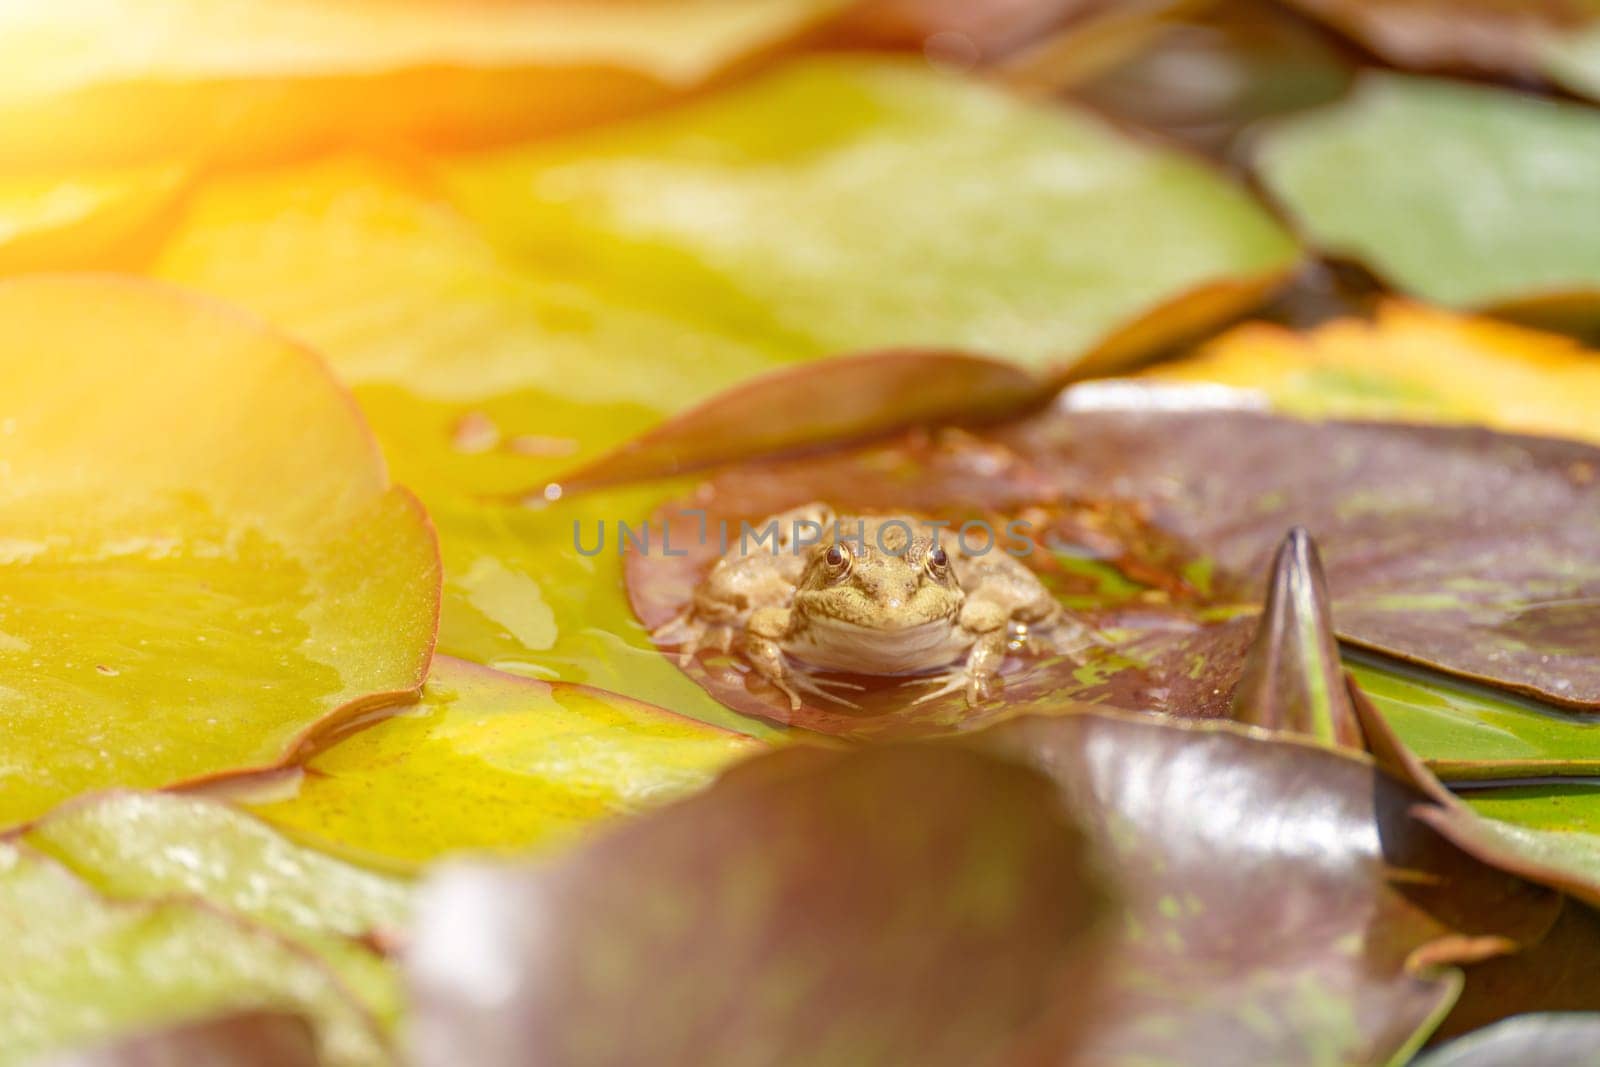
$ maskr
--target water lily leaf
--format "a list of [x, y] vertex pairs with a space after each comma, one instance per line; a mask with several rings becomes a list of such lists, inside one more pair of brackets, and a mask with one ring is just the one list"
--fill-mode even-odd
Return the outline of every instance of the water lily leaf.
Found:
[[1046, 32], [1109, 5], [1103, 0], [867, 0], [854, 6], [834, 29], [836, 36], [857, 44], [924, 49], [931, 58], [964, 67], [998, 58]]
[[841, 9], [840, 0], [630, 0], [598, 6], [574, 2], [525, 5], [396, 5], [377, 14], [360, 5], [294, 0], [264, 5], [242, 1], [140, 0], [110, 8], [91, 0], [65, 0], [47, 5], [8, 5], [0, 17], [0, 63], [9, 73], [0, 95], [1, 165], [133, 161], [207, 153], [231, 159], [271, 157], [337, 143], [416, 139], [451, 143], [563, 128], [628, 112], [695, 85], [750, 53], [770, 48]]
[[1545, 73], [1573, 92], [1587, 97], [1592, 100], [1600, 100], [1600, 25], [1591, 25], [1588, 29], [1562, 34], [1546, 45], [1543, 55]]
[[[1256, 626], [1247, 616], [1261, 603], [1274, 550], [1291, 527], [1305, 525], [1323, 545], [1339, 634], [1358, 645], [1588, 711], [1600, 704], [1600, 671], [1583, 608], [1600, 590], [1600, 564], [1590, 532], [1600, 515], [1593, 479], [1600, 453], [1582, 444], [1464, 429], [1372, 423], [1312, 423], [1246, 411], [1168, 409], [1184, 392], [1121, 384], [1072, 389], [1055, 412], [984, 434], [925, 435], [823, 456], [730, 468], [655, 514], [656, 546], [628, 552], [628, 595], [645, 626], [658, 627], [680, 613], [713, 560], [772, 516], [811, 501], [826, 501], [842, 514], [895, 513], [976, 526], [974, 545], [1007, 548], [1013, 523], [1022, 523], [1024, 561], [1106, 639], [1075, 657], [1020, 656], [1001, 669], [1007, 686], [1000, 699], [968, 709], [963, 699], [914, 704], [902, 678], [850, 678], [871, 688], [852, 697], [860, 712], [808, 700], [796, 715], [737, 658], [703, 652], [689, 672], [721, 701], [740, 711], [835, 734], [913, 736], [968, 728], [1069, 698], [1192, 715], [1223, 715]], [[1143, 580], [1131, 595], [1086, 592], [1063, 561], [1096, 558]], [[696, 538], [701, 522], [729, 537]]]
[[1186, 358], [1154, 367], [1149, 374], [1164, 379], [1214, 382], [1266, 392], [1276, 409], [1308, 417], [1351, 417], [1478, 424], [1507, 430], [1600, 441], [1600, 428], [1592, 414], [1600, 398], [1600, 355], [1567, 337], [1400, 301], [1382, 303], [1373, 320], [1341, 319], [1302, 334], [1260, 322], [1233, 329]]
[[0, 284], [0, 361], [8, 384], [0, 398], [0, 502], [7, 518], [0, 553], [0, 712], [7, 725], [0, 749], [13, 769], [0, 786], [0, 825], [30, 818], [78, 792], [110, 785], [152, 786], [286, 760], [315, 732], [383, 702], [403, 701], [420, 686], [431, 649], [438, 601], [438, 557], [432, 531], [413, 498], [389, 484], [371, 438], [348, 400], [311, 355], [235, 314], [147, 282], [37, 277]]
[[[802, 355], [909, 346], [991, 353], [1037, 369], [1062, 370], [1161, 307], [1205, 286], [1280, 278], [1298, 257], [1288, 237], [1239, 189], [1199, 163], [1133, 143], [1083, 113], [1034, 105], [963, 79], [884, 61], [829, 59], [794, 64], [745, 87], [650, 121], [467, 160], [445, 170], [459, 203], [523, 259], [624, 278], [732, 328], [776, 334]], [[1058, 292], [1069, 278], [1076, 298], [1063, 305]], [[1066, 230], [1070, 243], [1048, 237]]]
[[1125, 916], [1098, 1017], [1081, 1060], [1098, 1064], [1401, 1063], [1453, 1002], [1460, 978], [1439, 968], [1537, 941], [1558, 917], [1560, 898], [1472, 860], [1408, 814], [1423, 798], [1356, 754], [1224, 723], [1191, 723], [1154, 716], [1087, 713], [1016, 720], [975, 736], [973, 744], [1037, 766], [1058, 784], [1066, 808], [1083, 818], [1101, 864], [1124, 890]]
[[1346, 690], [1324, 572], [1314, 542], [1303, 528], [1295, 527], [1276, 554], [1258, 629], [1231, 698], [1234, 720], [1272, 730], [1311, 736], [1325, 743], [1360, 749], [1363, 738]]
[[1414, 1067], [1497, 1067], [1512, 1063], [1527, 1067], [1600, 1067], [1600, 1013], [1551, 1013], [1522, 1015], [1505, 1021], [1436, 1049], [1414, 1061]]
[[276, 935], [219, 911], [183, 901], [141, 903], [106, 900], [50, 859], [26, 849], [0, 843], [0, 929], [8, 949], [0, 963], [0, 1064], [24, 1064], [37, 1055], [93, 1044], [117, 1036], [240, 1008], [291, 1008], [315, 1021], [323, 1054], [330, 1065], [378, 1065], [389, 1060], [375, 1025], [313, 955]]
[[127, 792], [86, 796], [57, 809], [28, 828], [21, 840], [40, 853], [51, 856], [112, 899], [157, 901], [169, 897], [193, 897], [259, 923], [301, 943], [317, 953], [378, 1018], [391, 1024], [399, 1015], [399, 992], [389, 967], [358, 939], [388, 940], [409, 923], [410, 887], [386, 876], [357, 868], [289, 841], [259, 821], [227, 805], [199, 797]]
[[1318, 248], [1359, 260], [1402, 290], [1451, 307], [1544, 310], [1594, 317], [1600, 298], [1600, 214], [1593, 210], [1593, 190], [1600, 185], [1600, 117], [1590, 109], [1498, 90], [1424, 78], [1372, 75], [1363, 79], [1352, 96], [1336, 107], [1285, 123], [1264, 137], [1256, 160], [1262, 178]]
[[[849, 752], [794, 748], [741, 765], [703, 794], [624, 824], [553, 865], [531, 868], [447, 867], [429, 880], [419, 904], [417, 935], [407, 961], [414, 993], [414, 1063], [434, 1064], [736, 1064], [749, 1062], [752, 1049], [781, 1050], [785, 1062], [956, 1065], [1007, 1061], [1025, 1046], [1037, 1062], [1060, 1062], [1059, 1047], [1088, 1022], [1099, 973], [1092, 953], [1105, 895], [1046, 779], [1012, 763], [968, 750], [888, 746]], [[659, 978], [667, 970], [678, 977], [667, 996]]]
[[78, 269], [111, 264], [148, 238], [152, 225], [166, 214], [187, 182], [187, 170], [177, 166], [158, 166], [115, 171], [64, 174], [0, 176], [0, 274], [70, 267]]
[[1349, 35], [1390, 62], [1402, 67], [1431, 70], [1463, 70], [1525, 77], [1538, 73], [1550, 40], [1600, 15], [1600, 4], [1593, 0], [1468, 0], [1442, 4], [1435, 0], [1293, 0], [1294, 6]]
[[436, 660], [421, 706], [350, 735], [311, 761], [292, 795], [251, 805], [262, 818], [322, 848], [389, 867], [412, 868], [450, 853], [478, 850], [512, 855], [552, 849], [602, 821], [649, 808], [702, 788], [727, 764], [764, 749], [759, 742], [620, 696], [583, 686], [524, 679], [443, 657]]
[[83, 1051], [48, 1056], [30, 1063], [30, 1067], [181, 1067], [186, 1064], [207, 1067], [320, 1067], [315, 1031], [303, 1017], [289, 1013], [257, 1010], [227, 1014], [115, 1041]]

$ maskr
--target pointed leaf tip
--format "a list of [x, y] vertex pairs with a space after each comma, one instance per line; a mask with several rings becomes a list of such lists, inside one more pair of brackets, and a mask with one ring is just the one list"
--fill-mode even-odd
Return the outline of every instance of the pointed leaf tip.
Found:
[[1291, 528], [1276, 554], [1261, 619], [1233, 697], [1233, 717], [1238, 721], [1277, 731], [1305, 734], [1340, 747], [1362, 748], [1362, 736], [1344, 680], [1324, 572], [1314, 540], [1303, 526]]

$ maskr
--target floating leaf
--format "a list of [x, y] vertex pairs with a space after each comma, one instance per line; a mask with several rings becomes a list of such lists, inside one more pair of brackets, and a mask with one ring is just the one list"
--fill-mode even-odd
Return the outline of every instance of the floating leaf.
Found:
[[1600, 1067], [1600, 1014], [1566, 1014], [1550, 1013], [1518, 1016], [1448, 1044], [1414, 1061], [1414, 1067], [1502, 1067], [1507, 1064], [1516, 1064], [1520, 1067]]
[[416, 1005], [414, 1062], [418, 1064], [727, 1064], [747, 1063], [753, 1049], [780, 1050], [785, 1062], [956, 1065], [1002, 1061], [1026, 1046], [1043, 1063], [1087, 1021], [1099, 975], [1087, 951], [1103, 910], [1102, 893], [1044, 778], [1008, 762], [958, 749], [884, 747], [846, 753], [794, 748], [741, 766], [704, 794], [623, 825], [555, 865], [526, 869], [461, 866], [442, 870], [425, 888], [409, 963]]
[[287, 1006], [303, 1012], [316, 1022], [323, 1051], [330, 1065], [377, 1065], [388, 1060], [375, 1026], [314, 957], [270, 932], [206, 907], [180, 901], [134, 903], [105, 900], [51, 860], [30, 851], [0, 843], [0, 932], [8, 949], [0, 961], [0, 1064], [25, 1064], [34, 1056], [232, 1009]]
[[1551, 37], [1557, 37], [1593, 17], [1600, 17], [1600, 4], [1593, 0], [1456, 0], [1447, 4], [1432, 0], [1292, 0], [1295, 6], [1349, 35], [1390, 62], [1403, 67], [1434, 70], [1450, 69], [1525, 76], [1537, 73]]
[[1360, 729], [1346, 692], [1324, 573], [1314, 542], [1302, 527], [1291, 531], [1276, 555], [1257, 632], [1232, 698], [1234, 719], [1251, 725], [1314, 737], [1324, 743], [1359, 749], [1362, 745]]
[[1150, 374], [1165, 379], [1214, 382], [1262, 390], [1281, 411], [1309, 417], [1362, 417], [1486, 425], [1507, 430], [1600, 441], [1600, 426], [1592, 415], [1600, 399], [1600, 355], [1561, 335], [1522, 328], [1486, 318], [1462, 316], [1412, 303], [1389, 301], [1380, 306], [1373, 321], [1344, 318], [1302, 334], [1259, 322], [1231, 329], [1187, 358], [1153, 368]]
[[433, 641], [439, 577], [433, 533], [413, 498], [390, 485], [366, 428], [317, 360], [246, 319], [161, 287], [133, 280], [32, 278], [0, 284], [0, 361], [7, 383], [0, 402], [0, 501], [7, 519], [0, 550], [0, 712], [7, 725], [0, 749], [11, 770], [0, 787], [0, 824], [22, 821], [77, 793], [114, 784], [150, 786], [286, 760], [314, 733], [380, 703], [403, 701], [420, 686]]
[[391, 936], [409, 923], [410, 888], [396, 880], [351, 866], [290, 842], [252, 817], [213, 800], [149, 793], [114, 793], [87, 797], [60, 807], [30, 827], [21, 839], [35, 850], [55, 858], [96, 889], [114, 899], [155, 901], [171, 897], [190, 897], [223, 908], [293, 938], [319, 954], [379, 1018], [391, 1023], [399, 1014], [398, 990], [388, 966], [357, 939]]
[[454, 852], [481, 851], [514, 854], [553, 848], [603, 820], [645, 809], [705, 786], [721, 767], [764, 748], [752, 739], [690, 720], [639, 702], [588, 687], [519, 678], [447, 658], [437, 659], [419, 709], [362, 729], [312, 760], [292, 797], [252, 805], [264, 819], [324, 848], [390, 866], [412, 867]]
[[1594, 100], [1600, 100], [1600, 24], [1596, 24], [1583, 31], [1563, 34], [1544, 48], [1544, 68], [1546, 73], [1572, 91]]
[[1401, 1063], [1452, 1002], [1460, 979], [1437, 968], [1536, 942], [1558, 917], [1560, 898], [1477, 863], [1409, 816], [1408, 809], [1422, 798], [1355, 755], [1221, 723], [1186, 723], [1159, 717], [1088, 713], [1017, 720], [976, 736], [983, 749], [1031, 763], [1056, 780], [1066, 808], [1083, 818], [1099, 862], [1125, 891], [1125, 918], [1104, 995], [1082, 1062], [1100, 1064]]
[[1401, 289], [1448, 306], [1558, 311], [1593, 318], [1600, 291], [1600, 212], [1594, 211], [1594, 190], [1600, 186], [1600, 116], [1589, 109], [1500, 90], [1420, 78], [1369, 75], [1348, 100], [1328, 110], [1289, 122], [1265, 137], [1256, 161], [1264, 180], [1317, 246], [1332, 254], [1358, 259]]
[[[1073, 699], [1196, 715], [1223, 715], [1255, 626], [1246, 616], [1260, 603], [1273, 553], [1287, 529], [1304, 524], [1324, 548], [1339, 633], [1356, 644], [1578, 708], [1600, 707], [1600, 665], [1583, 608], [1600, 594], [1600, 558], [1591, 535], [1600, 514], [1592, 479], [1600, 468], [1600, 450], [1573, 443], [1453, 428], [1357, 423], [1310, 423], [1239, 410], [1184, 410], [1185, 391], [1120, 384], [1073, 389], [1055, 412], [981, 435], [922, 436], [816, 457], [730, 468], [698, 489], [691, 500], [662, 505], [652, 522], [658, 541], [628, 552], [628, 594], [646, 626], [660, 626], [682, 611], [713, 560], [768, 518], [811, 501], [829, 502], [840, 514], [893, 513], [975, 527], [974, 546], [1022, 547], [1026, 563], [1061, 596], [1082, 591], [1066, 562], [1096, 558], [1141, 579], [1136, 595], [1078, 595], [1074, 607], [1111, 647], [1084, 649], [1077, 659], [1032, 655], [1007, 662], [1002, 697], [970, 709], [959, 699], [915, 704], [900, 678], [866, 679], [859, 711], [808, 701], [795, 716], [774, 690], [757, 687], [738, 659], [704, 652], [690, 673], [721, 701], [744, 712], [836, 734], [915, 736], [981, 726], [997, 718]], [[724, 536], [695, 537], [702, 524]]]
[[149, 237], [150, 226], [171, 207], [188, 179], [183, 167], [159, 166], [102, 173], [36, 175], [0, 177], [0, 274], [56, 268], [104, 266], [128, 252], [133, 244]]
[[[461, 204], [526, 262], [561, 264], [566, 271], [599, 272], [737, 331], [773, 334], [801, 355], [907, 346], [991, 353], [1036, 369], [1064, 370], [1135, 332], [1141, 349], [1233, 314], [1293, 266], [1298, 252], [1280, 229], [1243, 192], [1199, 163], [1133, 143], [1083, 113], [1029, 104], [990, 88], [902, 64], [834, 59], [795, 64], [744, 88], [651, 121], [467, 161], [446, 172]], [[1185, 300], [1214, 290], [1212, 301]]]
[[841, 8], [839, 0], [680, 0], [671, 4], [629, 0], [609, 4], [398, 5], [376, 12], [361, 5], [292, 0], [261, 4], [240, 0], [135, 0], [110, 8], [96, 0], [64, 0], [46, 5], [7, 5], [0, 13], [0, 63], [9, 75], [0, 91], [0, 165], [124, 161], [209, 153], [231, 159], [259, 159], [340, 143], [414, 139], [452, 143], [569, 127], [639, 109], [698, 83], [752, 52], [770, 48]]
[[868, 0], [854, 5], [833, 32], [850, 42], [925, 50], [931, 58], [958, 67], [995, 59], [1023, 45], [1039, 35], [1107, 5], [1106, 0]]
[[283, 1012], [249, 1011], [219, 1016], [113, 1042], [79, 1052], [49, 1056], [32, 1063], [29, 1067], [182, 1067], [187, 1064], [208, 1067], [320, 1067], [314, 1031], [303, 1017]]

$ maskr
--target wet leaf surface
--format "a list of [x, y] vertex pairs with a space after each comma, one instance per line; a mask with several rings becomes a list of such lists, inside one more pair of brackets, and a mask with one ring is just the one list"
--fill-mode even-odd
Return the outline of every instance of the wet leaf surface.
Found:
[[55, 810], [27, 830], [20, 839], [37, 852], [54, 858], [101, 893], [118, 900], [157, 901], [167, 898], [194, 898], [266, 926], [316, 952], [379, 1019], [391, 1024], [399, 1015], [399, 991], [387, 964], [361, 941], [390, 939], [409, 924], [410, 888], [402, 882], [348, 865], [292, 842], [250, 816], [216, 800], [151, 793], [111, 793], [81, 798]]
[[1502, 90], [1420, 78], [1369, 74], [1345, 103], [1283, 124], [1263, 139], [1255, 162], [1266, 184], [1315, 245], [1327, 253], [1360, 261], [1400, 289], [1449, 307], [1490, 307], [1594, 318], [1600, 279], [1600, 213], [1594, 211], [1594, 190], [1600, 183], [1600, 116], [1589, 109]]
[[[1090, 948], [1105, 905], [1077, 833], [1056, 807], [1048, 781], [1014, 764], [964, 750], [886, 747], [850, 753], [795, 748], [740, 766], [704, 794], [624, 824], [555, 865], [527, 869], [462, 866], [441, 870], [424, 889], [416, 943], [408, 961], [417, 1006], [415, 1063], [432, 1064], [701, 1064], [746, 1063], [753, 1048], [780, 1050], [785, 1063], [957, 1064], [1005, 1061], [1025, 1046], [1043, 1063], [1087, 1020], [1098, 977]], [[659, 979], [666, 970], [678, 977], [668, 990]]]
[[1528, 77], [1538, 74], [1550, 39], [1567, 33], [1600, 15], [1600, 3], [1590, 0], [1380, 0], [1292, 0], [1295, 6], [1354, 38], [1381, 57], [1401, 67], [1429, 70], [1462, 70]]
[[1160, 379], [1212, 382], [1263, 391], [1277, 410], [1306, 417], [1372, 418], [1485, 425], [1499, 429], [1600, 442], [1600, 428], [1592, 414], [1600, 400], [1600, 356], [1568, 337], [1399, 301], [1382, 303], [1372, 320], [1341, 318], [1304, 333], [1256, 322], [1239, 327], [1202, 346], [1191, 356], [1150, 369]]
[[553, 850], [600, 823], [654, 807], [703, 787], [725, 766], [766, 748], [752, 739], [675, 715], [656, 707], [587, 687], [519, 678], [444, 657], [437, 658], [420, 707], [359, 731], [313, 759], [290, 796], [250, 805], [263, 819], [323, 849], [382, 866], [412, 869], [451, 853], [488, 852], [510, 855]]
[[1415, 1067], [1494, 1067], [1514, 1063], [1524, 1067], [1600, 1067], [1600, 1014], [1550, 1013], [1518, 1016], [1434, 1050], [1415, 1061]]
[[1089, 713], [1018, 720], [977, 736], [974, 744], [1035, 765], [1058, 783], [1065, 807], [1083, 818], [1102, 864], [1124, 890], [1126, 912], [1098, 1028], [1090, 1036], [1083, 1062], [1118, 1064], [1386, 1063], [1421, 1041], [1454, 999], [1459, 979], [1423, 964], [1443, 965], [1537, 941], [1557, 918], [1559, 898], [1474, 862], [1408, 814], [1421, 797], [1360, 758], [1297, 740], [1272, 738], [1228, 724], [1200, 724], [1155, 717]]
[[375, 1025], [315, 957], [266, 930], [205, 906], [177, 901], [139, 903], [107, 901], [51, 860], [26, 849], [0, 843], [0, 930], [7, 948], [0, 971], [0, 1064], [24, 1064], [37, 1055], [99, 1043], [107, 1039], [233, 1009], [292, 1006], [314, 1020], [329, 1065], [377, 1065], [388, 1060]]
[[[1065, 699], [1222, 716], [1255, 627], [1248, 615], [1261, 600], [1272, 554], [1287, 529], [1305, 525], [1323, 546], [1339, 633], [1357, 644], [1576, 707], [1591, 708], [1600, 700], [1600, 673], [1582, 609], [1600, 585], [1600, 564], [1590, 536], [1600, 505], [1591, 477], [1600, 455], [1587, 445], [1464, 429], [1370, 423], [1313, 423], [1242, 411], [1149, 409], [1162, 396], [1181, 403], [1184, 393], [1119, 386], [1115, 391], [1073, 389], [1058, 411], [983, 435], [922, 436], [818, 457], [732, 469], [712, 479], [693, 497], [658, 509], [655, 528], [680, 555], [636, 547], [627, 558], [628, 592], [643, 623], [654, 628], [675, 617], [724, 545], [721, 537], [696, 538], [700, 524], [730, 531], [726, 546], [737, 549], [743, 528], [810, 501], [827, 501], [841, 514], [898, 513], [955, 523], [984, 522], [998, 539], [1009, 523], [1025, 522], [1026, 563], [1060, 596], [1081, 595], [1075, 606], [1112, 648], [1088, 649], [1075, 660], [1021, 656], [1007, 666], [1003, 698], [969, 709], [961, 698], [912, 705], [900, 678], [876, 679], [855, 711], [810, 701], [793, 715], [775, 691], [752, 680], [742, 658], [703, 653], [692, 673], [721, 701], [744, 712], [835, 734], [914, 736], [968, 728]], [[1098, 596], [1064, 565], [1087, 557], [1145, 579], [1121, 596]]]
[[0, 328], [7, 388], [0, 397], [0, 500], [7, 522], [0, 548], [0, 711], [8, 724], [0, 749], [14, 771], [0, 787], [0, 825], [25, 820], [78, 792], [113, 785], [152, 786], [286, 760], [315, 732], [374, 705], [404, 701], [421, 683], [434, 638], [438, 591], [437, 549], [431, 528], [413, 497], [389, 483], [376, 449], [353, 407], [314, 358], [246, 318], [158, 286], [124, 280], [36, 278], [0, 284]]
[[82, 1051], [52, 1055], [30, 1062], [29, 1067], [321, 1067], [314, 1031], [303, 1017], [282, 1012], [252, 1011], [225, 1015], [112, 1042]]
[[32, 166], [54, 162], [122, 162], [212, 155], [253, 161], [340, 143], [416, 140], [455, 143], [565, 128], [628, 113], [695, 85], [745, 56], [780, 43], [844, 6], [836, 0], [689, 0], [668, 4], [644, 2], [447, 6], [395, 4], [376, 17], [361, 5], [294, 0], [265, 4], [236, 0], [139, 0], [109, 8], [92, 0], [65, 0], [47, 5], [9, 5], [0, 20], [0, 64], [10, 73], [0, 94], [0, 122], [7, 131], [0, 166]]

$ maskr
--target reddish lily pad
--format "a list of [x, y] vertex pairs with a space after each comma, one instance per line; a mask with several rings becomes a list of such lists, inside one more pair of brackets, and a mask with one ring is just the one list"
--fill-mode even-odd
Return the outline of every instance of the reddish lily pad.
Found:
[[1600, 4], [1593, 0], [1292, 0], [1295, 6], [1347, 34], [1392, 63], [1407, 68], [1429, 70], [1462, 70], [1521, 76], [1538, 74], [1551, 41], [1600, 16]]
[[258, 1010], [222, 1015], [124, 1039], [77, 1052], [48, 1056], [32, 1063], [29, 1067], [321, 1067], [314, 1030], [304, 1017], [284, 1012]]
[[[793, 717], [776, 694], [752, 684], [741, 659], [702, 654], [694, 677], [720, 700], [738, 710], [837, 734], [914, 736], [976, 726], [1067, 698], [1195, 715], [1223, 715], [1256, 624], [1246, 616], [1263, 600], [1273, 552], [1289, 528], [1306, 525], [1325, 551], [1335, 620], [1343, 638], [1376, 650], [1586, 710], [1600, 709], [1600, 665], [1582, 607], [1600, 596], [1600, 555], [1591, 533], [1600, 518], [1600, 450], [1573, 443], [1459, 428], [1302, 421], [1237, 410], [1181, 410], [1187, 392], [1119, 385], [1070, 390], [1057, 411], [986, 434], [921, 435], [824, 456], [731, 468], [707, 482], [693, 498], [657, 511], [655, 547], [628, 553], [629, 598], [646, 626], [660, 626], [684, 608], [695, 585], [722, 550], [722, 523], [736, 546], [741, 528], [810, 501], [826, 501], [843, 514], [900, 512], [1005, 531], [1010, 522], [1028, 522], [1028, 565], [1106, 636], [1108, 648], [1086, 650], [1081, 661], [1018, 657], [1003, 670], [1008, 685], [999, 699], [970, 709], [961, 700], [914, 705], [900, 680], [877, 680], [855, 711], [810, 701]], [[1107, 597], [1082, 588], [1073, 566], [1088, 556], [1141, 579], [1132, 591]]]
[[1050, 30], [1109, 5], [1103, 0], [867, 0], [857, 4], [835, 28], [836, 35], [851, 43], [922, 49], [936, 60], [962, 67], [994, 60]]
[[756, 1049], [780, 1050], [785, 1062], [948, 1065], [1007, 1062], [1026, 1048], [1040, 1062], [1059, 1061], [1059, 1047], [1088, 1021], [1098, 978], [1091, 949], [1104, 911], [1103, 891], [1085, 861], [1081, 837], [1058, 810], [1048, 780], [1015, 764], [969, 750], [887, 747], [845, 753], [795, 748], [743, 764], [706, 793], [623, 825], [552, 866], [523, 869], [463, 866], [443, 869], [424, 887], [409, 967], [414, 991], [413, 1062], [419, 1065], [620, 1064], [743, 1064]]
[[1127, 897], [1122, 938], [1113, 949], [1100, 1027], [1091, 1033], [1082, 1061], [1099, 1064], [1397, 1063], [1424, 1038], [1454, 999], [1460, 978], [1438, 968], [1514, 950], [1543, 936], [1559, 914], [1561, 898], [1470, 859], [1409, 814], [1421, 797], [1359, 755], [1224, 723], [1191, 723], [1160, 717], [1087, 713], [1016, 720], [976, 736], [972, 743], [1043, 769], [1059, 786], [1065, 807], [1083, 818], [1100, 860]]

